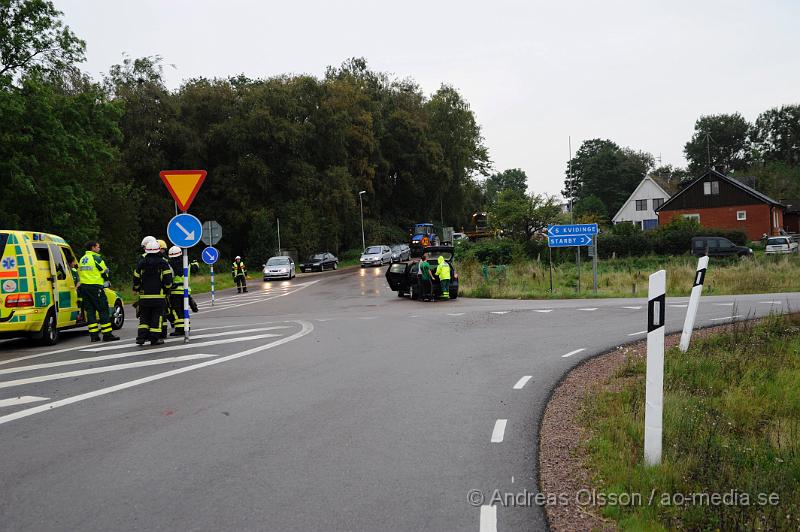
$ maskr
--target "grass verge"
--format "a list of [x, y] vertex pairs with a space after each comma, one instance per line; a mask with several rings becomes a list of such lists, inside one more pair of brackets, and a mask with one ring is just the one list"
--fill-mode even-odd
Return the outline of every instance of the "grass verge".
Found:
[[[664, 443], [662, 464], [650, 468], [643, 465], [645, 362], [640, 356], [626, 362], [604, 388], [584, 402], [580, 420], [590, 436], [584, 445], [594, 485], [604, 497], [624, 499], [634, 493], [643, 496], [639, 502], [603, 506], [603, 515], [616, 521], [621, 529], [642, 530], [686, 529], [691, 530], [798, 530], [800, 525], [800, 315], [769, 317], [756, 325], [738, 324], [729, 332], [700, 340], [685, 354], [674, 348], [666, 352], [664, 386]], [[720, 502], [715, 504], [713, 494], [719, 494]]]
[[[466, 297], [524, 299], [607, 297], [646, 297], [649, 274], [661, 269], [667, 269], [667, 294], [673, 296], [685, 296], [690, 292], [697, 265], [697, 259], [689, 256], [667, 257], [650, 257], [601, 260], [598, 265], [598, 292], [596, 297], [592, 290], [592, 264], [583, 260], [581, 271], [581, 292], [577, 293], [578, 275], [575, 263], [553, 265], [553, 291], [550, 293], [550, 273], [547, 261], [538, 260], [514, 263], [505, 267], [489, 268], [484, 275], [483, 264], [471, 261], [456, 265], [459, 277], [460, 294]], [[800, 258], [796, 255], [764, 256], [743, 259], [711, 259], [704, 287], [704, 295], [720, 295], [796, 291], [800, 277]]]

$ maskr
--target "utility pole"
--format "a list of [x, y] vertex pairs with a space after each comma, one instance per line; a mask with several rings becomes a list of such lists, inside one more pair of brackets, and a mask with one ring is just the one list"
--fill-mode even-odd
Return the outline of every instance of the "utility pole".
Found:
[[280, 232], [280, 225], [279, 218], [276, 218], [277, 222], [277, 229], [278, 249], [278, 255], [280, 256], [281, 251]]
[[[574, 216], [573, 212], [574, 206], [575, 185], [573, 180], [572, 167], [571, 142], [571, 136], [568, 136], [569, 152], [569, 178], [572, 190], [570, 192], [571, 197], [570, 216], [570, 222], [574, 223]], [[580, 293], [581, 270], [580, 259], [581, 261], [580, 252], [580, 246], [576, 246], [576, 255], [577, 277], [577, 292]]]

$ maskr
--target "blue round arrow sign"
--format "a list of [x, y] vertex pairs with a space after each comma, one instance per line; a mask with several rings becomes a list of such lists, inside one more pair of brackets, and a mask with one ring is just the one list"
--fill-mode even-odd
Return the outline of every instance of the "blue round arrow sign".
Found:
[[206, 264], [211, 265], [215, 264], [219, 258], [219, 252], [215, 247], [209, 246], [205, 248], [201, 254], [202, 259]]
[[177, 215], [170, 220], [167, 227], [167, 232], [169, 240], [175, 245], [184, 248], [192, 247], [200, 241], [202, 234], [202, 224], [198, 218], [188, 213], [183, 213]]

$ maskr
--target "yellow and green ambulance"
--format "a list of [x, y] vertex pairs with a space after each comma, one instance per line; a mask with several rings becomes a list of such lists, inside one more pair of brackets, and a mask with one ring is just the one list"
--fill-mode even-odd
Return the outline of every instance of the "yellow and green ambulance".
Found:
[[[0, 338], [29, 336], [49, 345], [56, 344], [60, 330], [86, 325], [70, 264], [76, 264], [77, 258], [65, 240], [59, 236], [37, 232], [0, 229]], [[105, 288], [112, 318], [112, 328], [116, 330], [122, 327], [125, 317], [122, 299], [115, 291]]]

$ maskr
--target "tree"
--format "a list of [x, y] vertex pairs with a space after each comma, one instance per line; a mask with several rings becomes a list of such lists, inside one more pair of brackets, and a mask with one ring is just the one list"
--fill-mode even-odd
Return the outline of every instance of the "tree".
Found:
[[684, 153], [689, 164], [688, 169], [693, 176], [698, 176], [710, 168], [722, 167], [724, 172], [743, 170], [748, 166], [751, 158], [751, 147], [747, 136], [751, 126], [739, 113], [702, 116], [696, 121], [692, 138], [685, 144]]
[[502, 172], [493, 174], [486, 179], [484, 183], [487, 204], [492, 204], [496, 199], [499, 193], [505, 190], [516, 190], [524, 194], [527, 192], [527, 175], [523, 170], [516, 168], [506, 170]]
[[779, 108], [774, 108], [760, 114], [752, 127], [751, 134], [754, 149], [759, 159], [764, 162], [781, 162], [794, 166], [800, 166], [800, 105], [786, 105]]
[[549, 224], [555, 222], [561, 213], [560, 205], [554, 197], [532, 194], [528, 195], [513, 189], [508, 189], [500, 193], [490, 213], [490, 219], [495, 227], [502, 229], [507, 233], [518, 239], [526, 241], [530, 240], [533, 235], [546, 229]]
[[576, 201], [591, 196], [597, 197], [607, 208], [609, 212], [616, 212], [652, 167], [654, 162], [652, 155], [627, 148], [622, 148], [610, 140], [592, 139], [583, 142], [568, 166], [563, 195]]
[[63, 26], [60, 18], [63, 13], [57, 10], [50, 0], [0, 0], [0, 84], [4, 85], [35, 68], [39, 68], [45, 71], [63, 71], [84, 59], [85, 42], [76, 37], [69, 28]]
[[591, 195], [577, 201], [574, 206], [573, 212], [576, 217], [580, 218], [588, 215], [592, 215], [596, 218], [603, 221], [607, 221], [608, 217], [608, 210], [601, 200], [597, 196]]

